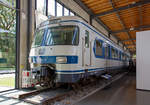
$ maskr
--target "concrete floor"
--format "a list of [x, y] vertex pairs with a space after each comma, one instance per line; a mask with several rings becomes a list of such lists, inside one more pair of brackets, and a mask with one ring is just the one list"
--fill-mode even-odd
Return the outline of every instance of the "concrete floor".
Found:
[[150, 105], [150, 91], [142, 91], [136, 90], [136, 76], [133, 74], [129, 74], [119, 80], [112, 84], [110, 88], [104, 89], [90, 96], [78, 103], [75, 105]]
[[27, 93], [25, 91], [19, 90], [10, 90], [12, 91], [3, 92], [1, 93], [0, 91], [0, 105], [32, 105], [28, 103], [26, 103], [23, 101], [21, 101], [13, 98], [17, 98], [18, 94]]

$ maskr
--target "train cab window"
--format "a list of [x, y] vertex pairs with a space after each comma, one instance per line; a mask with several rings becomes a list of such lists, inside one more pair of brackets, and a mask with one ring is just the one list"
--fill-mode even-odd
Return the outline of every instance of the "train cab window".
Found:
[[101, 56], [103, 55], [102, 50], [102, 42], [97, 40], [96, 41], [96, 55]]
[[79, 28], [76, 26], [66, 25], [68, 26], [62, 26], [52, 27], [48, 28], [48, 31], [46, 37], [45, 45], [49, 46], [56, 45], [78, 45], [79, 41]]
[[85, 34], [85, 47], [88, 48], [89, 48], [89, 33], [86, 29]]
[[44, 33], [45, 30], [43, 28], [42, 30], [38, 30], [36, 31], [36, 35], [34, 41], [32, 45], [32, 47], [36, 47], [41, 45], [42, 43], [42, 41]]

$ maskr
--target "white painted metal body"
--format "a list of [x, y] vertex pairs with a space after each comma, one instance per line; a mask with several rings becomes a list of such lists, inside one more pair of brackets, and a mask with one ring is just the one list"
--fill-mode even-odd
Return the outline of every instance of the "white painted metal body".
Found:
[[[116, 69], [122, 68], [124, 66], [128, 66], [128, 61], [123, 61], [119, 60], [109, 59], [100, 58], [96, 57], [95, 53], [94, 52], [94, 45], [95, 39], [99, 39], [103, 41], [105, 43], [110, 45], [119, 51], [120, 51], [129, 55], [129, 53], [124, 52], [121, 48], [106, 37], [97, 31], [91, 26], [85, 22], [80, 18], [75, 16], [69, 16], [65, 17], [59, 17], [57, 18], [61, 19], [61, 23], [58, 24], [51, 24], [43, 26], [40, 26], [39, 29], [43, 29], [49, 27], [59, 26], [61, 24], [61, 26], [68, 25], [75, 25], [79, 27], [79, 43], [77, 46], [67, 45], [46, 46], [42, 46], [34, 48], [31, 49], [30, 53], [30, 57], [34, 57], [34, 56], [38, 57], [37, 64], [41, 64], [42, 63], [41, 56], [77, 56], [78, 58], [78, 62], [75, 64], [59, 64], [55, 63], [56, 67], [57, 74], [80, 74], [80, 77], [82, 77], [82, 73], [83, 74], [87, 72], [90, 74], [96, 74], [101, 71], [105, 71], [106, 69], [110, 70], [110, 68], [115, 70]], [[85, 45], [85, 30], [88, 30], [89, 34], [89, 48], [86, 48]], [[44, 54], [39, 54], [39, 50], [40, 50], [43, 49], [45, 50]], [[34, 64], [32, 62], [31, 64], [31, 68], [34, 68]]]

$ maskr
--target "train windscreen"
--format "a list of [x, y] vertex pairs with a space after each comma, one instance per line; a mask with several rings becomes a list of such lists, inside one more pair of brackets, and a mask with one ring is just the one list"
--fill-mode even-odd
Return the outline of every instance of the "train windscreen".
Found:
[[48, 28], [48, 30], [46, 36], [45, 45], [78, 45], [79, 41], [79, 28], [76, 26], [56, 26], [58, 27], [54, 27]]

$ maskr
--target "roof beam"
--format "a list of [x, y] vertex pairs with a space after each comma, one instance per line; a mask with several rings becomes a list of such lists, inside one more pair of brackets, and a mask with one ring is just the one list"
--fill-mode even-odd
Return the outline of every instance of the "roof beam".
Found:
[[131, 28], [120, 30], [109, 32], [112, 34], [114, 34], [122, 32], [135, 31], [140, 31], [142, 29], [146, 28], [150, 28], [150, 25], [146, 25], [142, 26], [134, 27]]
[[135, 44], [126, 44], [126, 46], [135, 46]]
[[[92, 17], [91, 16], [95, 15], [94, 14], [81, 0], [74, 0], [83, 10], [87, 12], [90, 16], [91, 19], [89, 20], [92, 21]], [[99, 18], [95, 18], [95, 20], [109, 32], [110, 32], [110, 30]], [[92, 22], [90, 22], [90, 23], [91, 23]]]
[[[118, 18], [120, 21], [120, 22], [124, 29], [126, 29], [126, 28], [123, 22], [120, 17], [119, 13], [117, 11], [116, 14]], [[111, 5], [112, 5], [113, 9], [115, 9], [115, 6], [112, 0], [109, 0]], [[131, 34], [130, 36], [129, 32], [126, 32], [129, 38], [131, 39]], [[133, 42], [132, 40], [133, 44], [135, 44], [134, 41]], [[125, 44], [125, 46], [126, 46], [126, 45]]]
[[144, 1], [134, 2], [133, 3], [126, 6], [121, 7], [112, 9], [113, 10], [110, 10], [100, 13], [93, 15], [93, 18], [100, 16], [103, 16], [111, 13], [118, 12], [122, 10], [124, 10], [138, 6], [143, 5], [149, 3], [150, 3], [150, 0], [142, 0]]
[[126, 40], [121, 40], [121, 42], [132, 41], [137, 39], [128, 39]]
[[140, 22], [140, 26], [142, 26], [143, 22], [142, 10], [142, 6], [139, 6], [139, 12]]
[[[142, 10], [142, 6], [140, 5], [138, 9], [139, 10], [139, 14], [140, 26], [144, 25], [143, 24], [143, 17]], [[142, 29], [143, 28], [139, 29], [142, 30]], [[141, 1], [142, 0], [140, 0], [140, 1]]]

